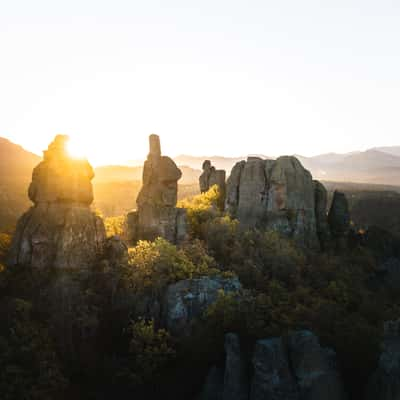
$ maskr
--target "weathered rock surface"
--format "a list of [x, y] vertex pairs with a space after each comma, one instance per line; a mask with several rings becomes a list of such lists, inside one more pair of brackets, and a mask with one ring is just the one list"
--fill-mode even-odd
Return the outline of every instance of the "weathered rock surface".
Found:
[[20, 218], [13, 240], [10, 253], [9, 264], [14, 265], [18, 264], [31, 266], [35, 268], [83, 268], [88, 267], [99, 257], [103, 250], [103, 244], [106, 236], [103, 221], [90, 210], [90, 205], [93, 199], [92, 185], [91, 181], [94, 175], [90, 164], [85, 160], [77, 160], [70, 158], [66, 150], [67, 137], [59, 134], [45, 152], [43, 161], [33, 170], [32, 182], [29, 188], [29, 196], [34, 203], [33, 207]]
[[220, 202], [219, 206], [222, 210], [225, 204], [226, 190], [226, 174], [225, 170], [218, 170], [212, 165], [210, 160], [205, 160], [202, 167], [203, 171], [199, 178], [199, 182], [200, 188], [201, 193], [207, 192], [213, 185], [217, 185], [220, 193]]
[[[285, 338], [279, 337], [256, 341], [252, 359], [253, 367], [253, 373], [250, 386], [247, 373], [252, 369], [245, 366], [246, 358], [240, 349], [238, 335], [228, 333], [225, 337], [225, 370], [215, 367], [211, 369], [206, 381], [203, 391], [203, 400], [211, 399], [220, 400], [224, 399], [277, 400], [346, 400], [342, 381], [336, 369], [336, 356], [333, 350], [321, 347], [317, 338], [311, 331], [297, 331]], [[213, 389], [217, 393], [212, 393]], [[204, 393], [208, 394], [204, 398]]]
[[241, 288], [240, 281], [236, 278], [232, 278], [210, 277], [209, 276], [193, 279], [183, 280], [168, 286], [163, 303], [162, 311], [163, 315], [163, 320], [166, 327], [172, 334], [178, 336], [190, 334], [192, 321], [201, 316], [206, 309], [217, 300], [219, 291], [224, 289], [224, 292], [238, 292]]
[[323, 250], [327, 250], [330, 246], [331, 242], [331, 235], [329, 226], [327, 218], [327, 205], [328, 201], [327, 190], [320, 181], [314, 180], [313, 182], [314, 186], [315, 206], [316, 225], [318, 240], [319, 238], [320, 245]]
[[384, 324], [384, 336], [382, 346], [382, 350], [377, 369], [373, 375], [367, 387], [366, 394], [366, 400], [396, 400], [400, 398], [400, 320], [395, 321], [389, 321]]
[[[317, 215], [314, 183], [310, 174], [295, 157], [284, 156], [274, 160], [264, 160], [257, 157], [250, 157], [245, 161], [241, 161], [235, 165], [227, 182], [227, 194], [226, 207], [228, 212], [239, 220], [243, 227], [256, 227], [275, 230], [293, 239], [302, 246], [313, 248], [319, 248], [319, 241], [317, 233]], [[320, 224], [323, 225], [323, 215], [318, 208], [318, 215], [320, 219]], [[318, 207], [322, 207], [319, 202]]]
[[280, 338], [257, 341], [253, 359], [254, 371], [251, 393], [251, 400], [266, 399], [275, 399], [279, 400], [290, 399], [315, 400], [325, 399], [332, 400], [342, 400], [346, 399], [342, 381], [337, 371], [334, 350], [322, 348], [319, 343], [318, 339], [311, 331], [296, 331], [288, 337], [287, 344]]
[[186, 237], [186, 213], [184, 209], [176, 208], [177, 198], [178, 181], [181, 177], [182, 173], [171, 158], [165, 156], [161, 156], [161, 149], [158, 135], [150, 135], [149, 139], [150, 147], [150, 152], [144, 164], [143, 175], [143, 185], [137, 199], [137, 211], [130, 213], [127, 218], [128, 230], [129, 239], [135, 241], [142, 239], [147, 240], [153, 240], [158, 237], [162, 237], [174, 243], [181, 241]]

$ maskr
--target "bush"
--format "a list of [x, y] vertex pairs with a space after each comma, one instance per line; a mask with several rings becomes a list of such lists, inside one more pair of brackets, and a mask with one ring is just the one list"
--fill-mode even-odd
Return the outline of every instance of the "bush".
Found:
[[117, 217], [108, 217], [104, 219], [104, 222], [106, 230], [107, 237], [116, 236], [123, 236], [124, 230], [125, 220], [125, 216], [119, 216]]
[[183, 248], [178, 248], [166, 240], [158, 237], [154, 242], [144, 241], [139, 241], [135, 247], [129, 249], [129, 264], [126, 268], [126, 277], [134, 289], [138, 291], [150, 288], [157, 292], [167, 285], [184, 279], [188, 279], [217, 272], [214, 268], [215, 262], [211, 257], [207, 255], [199, 242], [194, 242], [187, 246], [187, 251]]

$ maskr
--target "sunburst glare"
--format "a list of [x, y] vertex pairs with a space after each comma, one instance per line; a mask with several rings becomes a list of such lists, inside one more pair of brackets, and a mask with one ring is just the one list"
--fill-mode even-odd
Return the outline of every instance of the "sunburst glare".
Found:
[[74, 158], [78, 158], [80, 159], [87, 158], [86, 146], [84, 140], [80, 140], [79, 138], [74, 136], [70, 136], [67, 147], [67, 150], [70, 156]]

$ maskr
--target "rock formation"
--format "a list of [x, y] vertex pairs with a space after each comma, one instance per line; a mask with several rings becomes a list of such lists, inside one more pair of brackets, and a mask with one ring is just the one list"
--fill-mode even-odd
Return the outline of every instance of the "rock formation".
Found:
[[284, 156], [274, 160], [264, 160], [257, 157], [250, 157], [245, 161], [238, 162], [234, 167], [227, 182], [226, 210], [234, 217], [238, 218], [242, 226], [249, 228], [255, 227], [275, 230], [291, 238], [304, 247], [319, 248], [319, 236], [326, 228], [326, 214], [323, 210], [325, 203], [325, 193], [321, 188], [321, 184], [313, 182], [311, 174], [301, 164], [295, 157]]
[[19, 219], [10, 252], [9, 265], [27, 265], [37, 268], [83, 268], [88, 267], [99, 257], [106, 236], [103, 221], [90, 210], [90, 205], [93, 200], [93, 194], [91, 181], [94, 176], [93, 170], [87, 160], [74, 159], [69, 156], [66, 147], [68, 136], [58, 135], [44, 153], [43, 161], [34, 169], [28, 194], [34, 205]]
[[367, 400], [396, 400], [400, 398], [400, 320], [395, 321], [389, 321], [384, 324], [384, 336], [382, 346], [382, 352], [379, 359], [378, 367], [371, 379], [367, 387], [366, 396]]
[[[225, 337], [225, 360], [224, 367], [214, 366], [209, 372], [200, 399], [205, 400], [223, 400], [227, 399], [236, 400], [268, 400], [345, 400], [346, 398], [341, 378], [337, 371], [335, 351], [321, 347], [317, 338], [311, 331], [297, 331], [284, 338], [280, 337], [260, 340], [256, 342], [252, 358], [253, 368], [246, 367], [246, 357], [240, 349], [238, 335], [228, 333]], [[253, 372], [249, 384], [249, 370]]]
[[348, 202], [346, 197], [343, 192], [335, 191], [334, 194], [330, 210], [328, 216], [328, 222], [333, 240], [336, 248], [340, 250], [346, 248], [347, 237], [350, 230], [350, 216]]
[[251, 400], [261, 400], [265, 399], [276, 400], [298, 400], [298, 390], [295, 379], [290, 370], [289, 361], [284, 343], [282, 338], [273, 338], [271, 339], [259, 340], [256, 344], [253, 357], [254, 375], [251, 385]]
[[341, 379], [336, 369], [335, 354], [332, 349], [326, 349], [321, 347], [316, 336], [311, 331], [298, 331], [288, 336], [287, 344], [280, 338], [276, 338], [258, 341], [253, 357], [254, 373], [251, 389], [250, 400], [273, 399], [279, 400], [288, 399], [317, 400], [321, 399], [332, 400], [341, 400], [346, 399]]
[[249, 391], [248, 393], [249, 385], [245, 361], [241, 351], [239, 339], [238, 335], [233, 333], [229, 333], [225, 335], [225, 343], [224, 345], [226, 357], [225, 363], [224, 384], [222, 395], [222, 400], [248, 400]]
[[158, 135], [150, 135], [149, 139], [150, 147], [150, 152], [144, 164], [143, 175], [143, 185], [137, 199], [137, 211], [130, 213], [127, 218], [128, 232], [129, 239], [135, 241], [142, 239], [147, 240], [153, 240], [158, 237], [162, 237], [174, 243], [178, 242], [184, 239], [186, 235], [186, 213], [184, 209], [176, 208], [177, 200], [178, 181], [181, 177], [182, 173], [171, 158], [161, 155], [160, 141]]
[[225, 336], [224, 350], [225, 348], [225, 359], [224, 368], [213, 366], [208, 373], [200, 398], [202, 400], [249, 400], [249, 390], [248, 373], [245, 358], [242, 353], [238, 335], [233, 333], [227, 333]]
[[322, 348], [317, 337], [311, 331], [297, 331], [290, 335], [288, 339], [288, 348], [292, 372], [297, 383], [300, 399], [317, 400], [317, 399], [336, 400], [346, 399], [344, 391], [343, 383], [337, 369], [335, 352], [329, 348]]
[[201, 316], [206, 309], [217, 300], [219, 292], [222, 290], [227, 293], [238, 292], [241, 288], [240, 281], [236, 278], [231, 278], [209, 277], [200, 277], [202, 278], [183, 280], [168, 286], [163, 303], [163, 320], [166, 327], [173, 335], [180, 336], [190, 334], [192, 321]]
[[205, 160], [202, 167], [203, 171], [199, 178], [199, 182], [200, 188], [201, 193], [207, 192], [213, 185], [217, 185], [220, 193], [220, 202], [219, 207], [223, 210], [225, 204], [226, 190], [226, 175], [225, 170], [216, 170], [214, 166], [212, 166], [210, 160]]
[[331, 234], [327, 218], [327, 208], [328, 198], [327, 191], [323, 184], [316, 180], [313, 181], [314, 187], [315, 210], [316, 220], [316, 226], [317, 234], [322, 250], [328, 250], [331, 244]]

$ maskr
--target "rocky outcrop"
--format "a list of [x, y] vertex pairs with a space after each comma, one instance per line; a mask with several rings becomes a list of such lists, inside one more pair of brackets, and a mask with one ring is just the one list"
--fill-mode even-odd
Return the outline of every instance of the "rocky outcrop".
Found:
[[224, 383], [222, 395], [222, 400], [248, 400], [249, 394], [249, 388], [247, 372], [245, 361], [241, 351], [239, 339], [238, 335], [233, 333], [229, 333], [225, 335], [225, 343], [224, 345], [226, 357], [225, 362]]
[[200, 400], [249, 400], [249, 387], [247, 366], [240, 347], [239, 336], [233, 333], [228, 333], [225, 336], [224, 350], [225, 348], [225, 357], [224, 368], [213, 366], [208, 373], [200, 398]]
[[205, 160], [202, 167], [203, 171], [199, 178], [199, 182], [200, 188], [201, 193], [207, 192], [212, 186], [216, 185], [219, 189], [220, 197], [219, 208], [223, 210], [225, 204], [226, 190], [226, 174], [225, 170], [218, 170], [212, 165], [210, 160]]
[[210, 277], [209, 276], [193, 279], [183, 280], [168, 286], [166, 292], [163, 302], [162, 312], [164, 324], [169, 331], [174, 335], [179, 336], [190, 334], [193, 321], [201, 316], [208, 307], [216, 301], [218, 297], [218, 293], [222, 290], [227, 293], [238, 292], [241, 288], [240, 281], [236, 278], [232, 278]]
[[349, 207], [347, 199], [343, 192], [335, 191], [333, 197], [332, 203], [328, 215], [328, 222], [332, 238], [337, 249], [345, 249], [350, 228], [350, 218]]
[[316, 202], [315, 187], [311, 175], [295, 157], [284, 156], [274, 160], [264, 160], [257, 157], [250, 157], [245, 161], [241, 161], [235, 165], [227, 182], [227, 190], [226, 209], [233, 217], [237, 217], [243, 227], [250, 228], [255, 227], [275, 230], [286, 236], [292, 238], [299, 244], [306, 247], [319, 248], [319, 241], [317, 229], [317, 215], [318, 213], [320, 227], [324, 225], [324, 214], [320, 212], [322, 200], [318, 194], [318, 210], [316, 210]]
[[321, 182], [315, 180], [313, 181], [314, 189], [315, 206], [316, 226], [317, 234], [320, 244], [322, 250], [329, 250], [331, 243], [331, 235], [329, 226], [327, 218], [327, 209], [328, 197], [326, 189]]
[[274, 338], [257, 341], [253, 357], [254, 375], [251, 386], [251, 391], [250, 400], [262, 400], [266, 399], [277, 400], [296, 400], [299, 398], [297, 385], [289, 367], [289, 361], [286, 349], [282, 338]]
[[384, 336], [382, 346], [382, 350], [377, 369], [373, 375], [367, 387], [366, 394], [366, 400], [396, 400], [400, 398], [400, 320], [395, 321], [389, 321], [384, 324]]
[[130, 241], [145, 240], [153, 240], [158, 237], [162, 237], [174, 243], [182, 241], [186, 236], [186, 213], [184, 209], [176, 208], [177, 198], [178, 181], [181, 177], [182, 173], [171, 158], [161, 155], [160, 141], [158, 135], [150, 135], [149, 139], [150, 147], [150, 152], [144, 164], [143, 175], [143, 185], [137, 199], [137, 211], [131, 213], [127, 215], [128, 234]]
[[321, 347], [317, 338], [311, 331], [297, 331], [289, 336], [286, 344], [282, 338], [263, 340], [257, 342], [253, 359], [254, 373], [251, 390], [251, 400], [272, 399], [280, 400], [291, 399], [314, 400], [326, 399], [331, 400], [342, 400], [346, 398], [341, 380], [336, 368], [335, 355], [333, 350]]
[[337, 371], [336, 360], [336, 353], [331, 349], [321, 347], [317, 338], [311, 331], [298, 331], [289, 336], [288, 345], [290, 363], [293, 375], [297, 383], [300, 399], [315, 400], [323, 399], [330, 400], [338, 400], [346, 398], [342, 381]]
[[90, 210], [90, 205], [93, 200], [93, 194], [91, 181], [94, 176], [92, 168], [86, 160], [75, 159], [70, 157], [66, 149], [68, 137], [63, 135], [58, 135], [44, 153], [43, 161], [34, 169], [28, 195], [35, 205], [19, 219], [10, 252], [9, 265], [28, 265], [35, 268], [81, 268], [90, 267], [103, 251], [103, 244], [106, 236], [103, 221]]
[[[326, 400], [346, 400], [342, 381], [337, 371], [334, 351], [320, 346], [318, 339], [311, 331], [297, 331], [284, 338], [280, 337], [256, 341], [252, 358], [253, 369], [246, 366], [246, 358], [240, 349], [238, 336], [234, 334], [228, 334], [225, 338], [225, 365], [224, 369], [215, 366], [211, 369], [204, 386], [202, 399], [225, 400], [224, 393], [228, 394], [226, 399], [239, 400], [247, 399], [252, 400]], [[253, 373], [249, 385], [248, 373], [251, 369]]]

